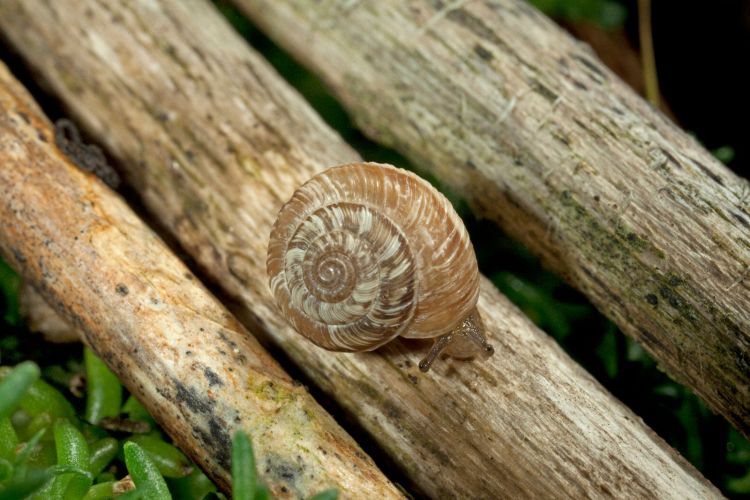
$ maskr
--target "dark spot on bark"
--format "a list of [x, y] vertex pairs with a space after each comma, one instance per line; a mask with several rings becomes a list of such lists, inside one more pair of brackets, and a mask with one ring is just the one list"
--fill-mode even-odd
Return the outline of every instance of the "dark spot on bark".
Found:
[[723, 179], [718, 175], [710, 170], [708, 167], [694, 159], [691, 158], [692, 162], [702, 171], [710, 178], [715, 182], [723, 186], [724, 184]]
[[155, 114], [155, 117], [159, 122], [164, 123], [168, 121], [169, 120], [169, 116], [166, 112], [160, 111]]
[[23, 120], [26, 124], [30, 124], [31, 122], [29, 117], [25, 112], [19, 111], [18, 114]]
[[532, 90], [540, 95], [550, 102], [552, 103], [555, 102], [558, 96], [555, 92], [537, 80], [536, 79], [532, 79], [528, 82]]
[[674, 287], [679, 285], [683, 282], [682, 281], [678, 276], [674, 276], [674, 275], [669, 277], [669, 285]]
[[[156, 392], [162, 397], [167, 400], [172, 401], [173, 401], [173, 399], [169, 393], [165, 389], [158, 387], [156, 387]], [[142, 387], [142, 384], [139, 384], [140, 387]]]
[[122, 296], [124, 296], [128, 295], [129, 291], [128, 287], [124, 284], [120, 283], [118, 283], [115, 288], [116, 293]]
[[494, 57], [491, 52], [479, 44], [475, 44], [473, 48], [476, 55], [485, 61], [490, 62]]
[[192, 351], [190, 350], [186, 350], [185, 353], [185, 355], [189, 356], [192, 355]]
[[415, 376], [411, 374], [410, 374], [408, 375], [407, 376], [408, 380], [414, 385], [417, 385], [418, 383], [418, 378]]
[[669, 287], [663, 286], [659, 289], [660, 296], [666, 300], [672, 308], [679, 310], [683, 306], [683, 302], [681, 298], [676, 294]]
[[750, 225], [747, 220], [741, 215], [737, 213], [732, 213], [733, 217], [742, 225], [747, 228], [750, 227]]
[[450, 11], [445, 18], [466, 28], [480, 38], [500, 48], [509, 53], [513, 52], [509, 46], [489, 27], [480, 19], [474, 16], [464, 9], [456, 9]]
[[25, 264], [27, 260], [26, 256], [16, 247], [11, 247], [11, 251], [15, 260], [20, 264]]
[[215, 454], [217, 461], [223, 468], [230, 468], [231, 446], [231, 438], [227, 430], [226, 422], [219, 420], [217, 417], [213, 416], [208, 420], [210, 434], [213, 439]]
[[210, 414], [215, 404], [215, 403], [206, 397], [200, 396], [194, 388], [186, 386], [176, 379], [172, 379], [176, 390], [176, 401], [179, 403], [183, 403], [193, 412], [205, 414]]
[[48, 141], [47, 137], [46, 136], [43, 132], [42, 130], [38, 129], [36, 130], [38, 139], [42, 142], [47, 143]]
[[654, 294], [647, 294], [645, 297], [647, 302], [651, 305], [655, 307], [659, 306], [658, 305], [658, 297]]
[[38, 266], [40, 270], [42, 278], [45, 280], [48, 280], [52, 278], [52, 275], [46, 267], [43, 258], [40, 257], [38, 260]]
[[470, 169], [473, 170], [477, 170], [477, 166], [471, 160], [467, 160], [465, 163], [465, 166]]
[[[304, 476], [304, 466], [300, 463], [294, 463], [276, 454], [271, 453], [267, 455], [266, 468], [265, 467], [266, 474], [272, 478], [275, 478], [277, 481], [286, 483], [293, 487], [298, 478]], [[298, 460], [302, 461], [298, 456]]]
[[600, 197], [599, 195], [595, 195], [593, 199], [594, 199], [594, 201], [598, 203], [599, 201], [600, 203]]
[[115, 170], [108, 164], [103, 152], [98, 146], [84, 143], [77, 127], [72, 121], [65, 119], [60, 119], [55, 122], [55, 142], [60, 151], [64, 154], [81, 170], [92, 173], [98, 177], [110, 187], [115, 190], [121, 182], [119, 176]]
[[664, 156], [670, 160], [674, 165], [680, 169], [684, 168], [681, 164], [670, 152], [663, 148], [660, 148], [660, 150]]
[[204, 367], [204, 374], [208, 382], [210, 387], [217, 386], [215, 385], [223, 386], [224, 384], [219, 375], [208, 367]]
[[579, 89], [584, 91], [588, 91], [589, 90], [587, 86], [583, 83], [578, 80], [574, 79], [571, 79], [571, 81], [575, 87]]
[[602, 83], [607, 80], [607, 76], [598, 65], [587, 57], [583, 55], [575, 53], [571, 55], [571, 58], [579, 62], [589, 70], [589, 74], [596, 83]]
[[654, 335], [649, 331], [639, 326], [638, 328], [640, 339], [645, 345], [656, 346], [663, 346], [661, 339]]

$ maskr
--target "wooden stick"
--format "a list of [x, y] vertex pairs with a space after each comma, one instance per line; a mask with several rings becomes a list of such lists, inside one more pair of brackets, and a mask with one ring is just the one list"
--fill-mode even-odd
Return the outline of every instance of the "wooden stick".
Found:
[[574, 40], [522, 0], [438, 2], [427, 1], [321, 2], [309, 0], [235, 0], [271, 36], [326, 80], [367, 134], [402, 152], [464, 195], [478, 214], [495, 221], [586, 294], [598, 308], [644, 347], [674, 379], [688, 386], [750, 438], [750, 184], [725, 168], [693, 139], [643, 101], [597, 60], [588, 48]]
[[396, 498], [402, 496], [352, 440], [299, 384], [295, 383], [232, 316], [209, 293], [123, 201], [95, 177], [77, 170], [55, 146], [50, 125], [27, 93], [0, 62], [0, 254], [32, 284], [74, 326], [174, 439], [224, 490], [229, 492], [231, 437], [235, 429], [244, 428], [252, 437], [261, 476], [276, 497], [307, 497], [327, 487], [339, 487], [344, 495], [359, 498], [372, 495]]
[[19, 303], [21, 315], [26, 326], [33, 332], [40, 332], [44, 337], [45, 341], [53, 343], [68, 343], [79, 342], [83, 340], [82, 333], [65, 321], [31, 285], [24, 283], [19, 293]]
[[146, 203], [219, 286], [236, 299], [244, 321], [263, 330], [310, 379], [355, 420], [388, 455], [417, 493], [439, 498], [448, 495], [482, 498], [616, 495], [634, 497], [706, 498], [719, 493], [631, 412], [612, 397], [484, 279], [479, 306], [497, 353], [487, 363], [444, 360], [423, 376], [416, 365], [425, 349], [424, 344], [392, 343], [377, 352], [350, 355], [327, 352], [312, 345], [290, 329], [272, 301], [265, 276], [266, 245], [272, 222], [280, 206], [303, 181], [330, 165], [358, 160], [356, 156], [255, 52], [251, 51], [206, 2], [177, 0], [156, 3], [88, 1], [67, 5], [38, 1], [19, 0], [0, 3], [0, 29], [83, 125], [121, 161], [124, 173], [143, 195]]

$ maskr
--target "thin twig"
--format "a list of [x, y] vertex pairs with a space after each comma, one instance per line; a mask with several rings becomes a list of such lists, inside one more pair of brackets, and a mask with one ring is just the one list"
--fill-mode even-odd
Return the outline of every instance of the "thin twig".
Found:
[[651, 0], [638, 0], [638, 14], [639, 34], [646, 98], [651, 104], [658, 108], [659, 106], [660, 96], [653, 43], [651, 15]]

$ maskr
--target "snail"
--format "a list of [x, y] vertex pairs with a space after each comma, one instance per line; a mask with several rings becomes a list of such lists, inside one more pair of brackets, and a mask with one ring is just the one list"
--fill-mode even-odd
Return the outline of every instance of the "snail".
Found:
[[442, 352], [458, 358], [493, 355], [494, 350], [486, 341], [482, 321], [476, 307], [479, 294], [479, 275], [475, 253], [463, 223], [447, 199], [423, 179], [412, 173], [389, 165], [373, 163], [352, 163], [331, 168], [313, 177], [300, 187], [281, 209], [271, 232], [268, 249], [267, 267], [270, 289], [283, 314], [295, 330], [320, 347], [333, 351], [356, 352], [373, 350], [399, 336], [410, 338], [435, 338], [434, 345], [418, 366], [425, 373]]

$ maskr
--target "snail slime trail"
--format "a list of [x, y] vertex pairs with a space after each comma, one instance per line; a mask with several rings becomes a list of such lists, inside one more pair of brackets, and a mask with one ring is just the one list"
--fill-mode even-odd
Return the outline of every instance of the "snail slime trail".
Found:
[[413, 173], [388, 165], [372, 163], [353, 163], [331, 168], [313, 177], [297, 190], [280, 211], [271, 233], [268, 249], [267, 270], [271, 291], [283, 314], [296, 331], [320, 347], [333, 351], [352, 352], [371, 351], [398, 337], [436, 339], [431, 350], [418, 366], [426, 372], [442, 352], [457, 358], [488, 357], [495, 351], [486, 341], [484, 327], [476, 306], [479, 294], [479, 274], [475, 253], [463, 223], [448, 200], [428, 183]]

